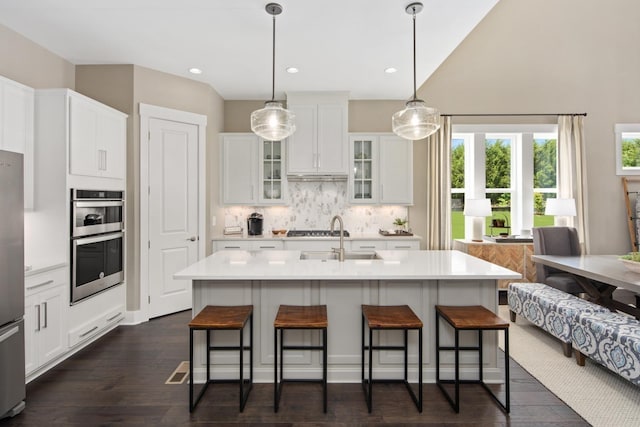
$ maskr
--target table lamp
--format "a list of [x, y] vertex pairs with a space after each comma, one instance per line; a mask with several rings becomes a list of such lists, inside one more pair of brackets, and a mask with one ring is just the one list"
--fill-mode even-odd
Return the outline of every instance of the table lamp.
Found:
[[555, 216], [554, 223], [559, 226], [564, 226], [568, 225], [568, 217], [577, 216], [575, 199], [571, 198], [550, 198], [546, 200], [545, 215], [551, 215]]
[[472, 218], [472, 241], [478, 242], [482, 242], [482, 226], [483, 218], [492, 215], [490, 199], [465, 199], [464, 215]]

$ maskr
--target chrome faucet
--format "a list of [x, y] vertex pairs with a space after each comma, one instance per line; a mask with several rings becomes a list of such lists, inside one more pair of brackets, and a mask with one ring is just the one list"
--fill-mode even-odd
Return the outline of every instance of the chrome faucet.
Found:
[[340, 229], [340, 248], [333, 248], [333, 251], [338, 253], [338, 261], [343, 262], [345, 258], [344, 243], [344, 227], [342, 218], [338, 215], [336, 215], [331, 219], [330, 228], [331, 234], [333, 235], [335, 220], [337, 219], [339, 223]]

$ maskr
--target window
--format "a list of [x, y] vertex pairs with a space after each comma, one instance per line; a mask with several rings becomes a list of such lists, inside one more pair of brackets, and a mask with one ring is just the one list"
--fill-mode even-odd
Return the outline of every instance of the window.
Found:
[[522, 229], [530, 229], [535, 226], [553, 225], [553, 217], [543, 215], [547, 197], [556, 197], [557, 189], [556, 179], [557, 173], [557, 129], [555, 125], [455, 125], [453, 129], [451, 161], [452, 239], [471, 238], [472, 218], [464, 218], [463, 211], [465, 198], [490, 198], [492, 207], [492, 216], [485, 219], [485, 234], [519, 234]]
[[616, 170], [618, 175], [640, 175], [640, 124], [615, 124], [616, 146]]

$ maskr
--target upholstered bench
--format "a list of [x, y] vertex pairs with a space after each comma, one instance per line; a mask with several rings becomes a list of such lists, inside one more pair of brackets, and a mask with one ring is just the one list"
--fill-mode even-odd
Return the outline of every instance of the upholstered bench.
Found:
[[575, 315], [579, 313], [609, 312], [608, 309], [557, 289], [540, 283], [510, 283], [508, 287], [508, 302], [510, 310], [510, 318], [512, 322], [516, 322], [516, 315], [520, 315], [531, 322], [557, 338], [562, 342], [565, 357], [571, 357], [572, 343], [571, 335]]
[[575, 323], [572, 332], [572, 342], [576, 352], [576, 362], [582, 367], [585, 363], [585, 356], [604, 366], [636, 385], [640, 385], [640, 322], [634, 318], [624, 314], [611, 312], [605, 313], [595, 313], [577, 313], [574, 319]]

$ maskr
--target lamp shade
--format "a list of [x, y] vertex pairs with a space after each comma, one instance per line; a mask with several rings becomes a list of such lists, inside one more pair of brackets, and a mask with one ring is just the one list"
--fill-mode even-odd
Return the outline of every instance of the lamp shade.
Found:
[[465, 199], [464, 214], [465, 216], [476, 217], [484, 217], [492, 215], [491, 207], [491, 203], [490, 199]]
[[577, 216], [576, 209], [575, 199], [571, 198], [550, 198], [546, 200], [545, 215], [562, 216]]
[[406, 108], [395, 113], [392, 117], [392, 129], [394, 133], [403, 138], [410, 140], [418, 140], [423, 139], [433, 134], [440, 128], [439, 115], [439, 111], [435, 108], [426, 106], [423, 100], [412, 100], [407, 102]]
[[264, 139], [270, 141], [280, 141], [286, 138], [295, 132], [296, 128], [295, 123], [295, 114], [290, 111], [283, 108], [281, 102], [272, 101], [268, 101], [262, 109], [252, 112], [251, 117], [251, 128], [254, 133]]

